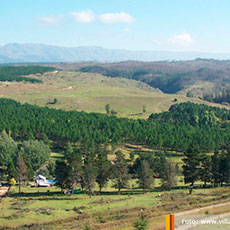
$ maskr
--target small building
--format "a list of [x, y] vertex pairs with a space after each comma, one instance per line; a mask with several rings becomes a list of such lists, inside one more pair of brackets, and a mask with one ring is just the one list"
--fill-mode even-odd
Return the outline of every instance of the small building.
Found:
[[56, 184], [56, 181], [52, 180], [47, 180], [45, 176], [39, 175], [38, 175], [34, 177], [35, 185], [37, 187], [50, 187]]

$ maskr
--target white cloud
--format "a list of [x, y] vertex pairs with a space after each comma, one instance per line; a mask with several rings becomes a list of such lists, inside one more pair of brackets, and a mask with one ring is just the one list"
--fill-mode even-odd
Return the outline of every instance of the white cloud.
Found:
[[60, 20], [61, 22], [62, 17], [60, 16], [40, 16], [38, 19], [40, 24], [43, 25], [55, 25], [59, 24]]
[[134, 18], [130, 15], [126, 13], [122, 12], [118, 13], [106, 13], [99, 16], [99, 18], [101, 22], [106, 24], [115, 23], [130, 23], [134, 21]]
[[92, 11], [88, 10], [89, 11], [75, 11], [70, 14], [74, 17], [74, 18], [76, 22], [85, 23], [89, 23], [95, 20], [96, 16], [95, 15]]
[[194, 42], [189, 33], [181, 33], [183, 34], [179, 34], [175, 35], [169, 39], [168, 38], [168, 43], [175, 45], [184, 46], [188, 46], [190, 45]]

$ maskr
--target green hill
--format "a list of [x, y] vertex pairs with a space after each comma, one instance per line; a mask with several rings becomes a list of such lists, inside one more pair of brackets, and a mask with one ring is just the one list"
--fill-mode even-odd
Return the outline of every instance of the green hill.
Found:
[[[1, 82], [0, 87], [1, 97], [6, 97], [14, 99], [23, 103], [35, 104], [41, 106], [47, 106], [51, 108], [70, 110], [105, 113], [105, 105], [109, 104], [111, 108], [116, 112], [118, 116], [124, 117], [141, 118], [147, 118], [152, 113], [167, 111], [171, 105], [181, 102], [191, 101], [197, 103], [204, 103], [203, 101], [195, 98], [188, 98], [183, 95], [169, 94], [165, 94], [158, 90], [142, 82], [123, 78], [113, 78], [104, 76], [99, 74], [90, 73], [54, 71], [52, 72], [48, 72], [41, 75], [33, 74], [28, 76], [42, 81], [44, 84], [36, 84], [17, 82]], [[143, 106], [146, 106], [146, 112], [143, 114]], [[55, 97], [57, 102], [53, 103]]]

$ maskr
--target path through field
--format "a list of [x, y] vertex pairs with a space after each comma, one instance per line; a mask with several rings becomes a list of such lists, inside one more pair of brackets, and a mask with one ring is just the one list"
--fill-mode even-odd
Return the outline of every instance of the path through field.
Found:
[[[227, 203], [222, 203], [203, 207], [181, 212], [175, 214], [175, 229], [178, 230], [202, 229], [203, 230], [210, 229], [208, 230], [215, 229], [230, 229], [230, 222], [227, 224], [220, 224], [219, 220], [221, 220], [226, 221], [230, 216], [230, 212], [225, 213], [217, 215], [207, 215], [199, 213], [206, 210], [213, 209], [225, 206], [230, 205], [230, 202], [225, 202]], [[192, 220], [195, 224], [182, 224], [182, 219], [188, 220]], [[203, 220], [207, 221], [207, 224], [204, 224]]]

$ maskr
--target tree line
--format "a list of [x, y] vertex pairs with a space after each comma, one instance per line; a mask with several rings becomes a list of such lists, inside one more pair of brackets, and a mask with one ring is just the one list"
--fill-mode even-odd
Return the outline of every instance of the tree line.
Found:
[[157, 114], [152, 114], [148, 120], [138, 119], [119, 118], [115, 116], [101, 114], [72, 111], [67, 111], [52, 109], [45, 107], [42, 108], [34, 105], [24, 104], [23, 105], [13, 100], [0, 98], [0, 130], [6, 130], [6, 132], [11, 134], [12, 138], [17, 141], [28, 140], [41, 140], [50, 145], [51, 148], [64, 148], [67, 142], [75, 143], [80, 145], [87, 142], [91, 141], [99, 145], [106, 144], [110, 144], [115, 145], [127, 143], [145, 145], [155, 149], [184, 151], [193, 143], [197, 143], [203, 152], [207, 152], [213, 150], [218, 146], [222, 148], [228, 144], [230, 139], [230, 125], [228, 122], [230, 115], [229, 110], [190, 103], [184, 103], [172, 106], [168, 112]]
[[16, 142], [4, 131], [0, 134], [0, 173], [1, 179], [5, 178], [9, 181], [10, 179], [14, 178], [18, 180], [19, 184], [19, 192], [21, 187], [21, 182], [29, 180], [32, 180], [35, 175], [38, 171], [45, 163], [49, 165], [48, 161], [50, 157], [51, 152], [49, 146], [45, 144], [41, 141], [35, 140]]
[[159, 178], [162, 189], [171, 190], [172, 187], [176, 185], [178, 175], [183, 175], [185, 184], [190, 184], [190, 194], [196, 182], [203, 182], [204, 188], [209, 184], [216, 186], [222, 186], [225, 184], [229, 185], [230, 181], [230, 146], [227, 146], [225, 150], [220, 151], [216, 149], [213, 155], [202, 153], [197, 144], [192, 144], [184, 153], [183, 164], [181, 169], [167, 158], [164, 152], [131, 153], [128, 157], [119, 151], [115, 152], [115, 158], [112, 160], [108, 158], [108, 151], [104, 148], [92, 142], [85, 143], [81, 147], [75, 146], [68, 141], [65, 147], [63, 158], [56, 160], [50, 158], [51, 149], [43, 141], [33, 140], [28, 141], [16, 142], [4, 131], [0, 134], [0, 172], [1, 178], [9, 181], [13, 178], [17, 179], [20, 192], [22, 182], [31, 181], [36, 174], [41, 174], [51, 178], [56, 178], [59, 186], [63, 189], [70, 189], [74, 192], [75, 188], [80, 186], [82, 191], [87, 192], [91, 197], [94, 193], [95, 185], [98, 184], [100, 192], [112, 181], [113, 187], [118, 189], [118, 193], [125, 188], [130, 188], [129, 183], [131, 179], [135, 179], [139, 188], [143, 189], [144, 192], [154, 188], [154, 179]]
[[23, 77], [26, 75], [34, 74], [38, 73], [42, 74], [46, 72], [53, 71], [56, 69], [52, 67], [34, 66], [0, 66], [0, 81], [27, 81], [33, 83], [42, 83], [42, 81], [41, 80], [29, 77]]
[[223, 89], [222, 91], [213, 93], [206, 93], [203, 95], [203, 99], [210, 102], [221, 103], [230, 103], [230, 89], [228, 88]]

